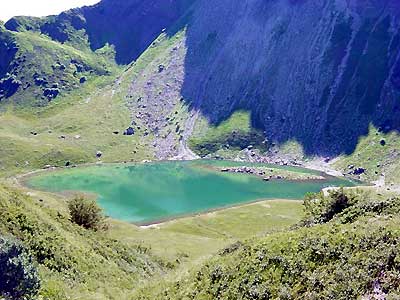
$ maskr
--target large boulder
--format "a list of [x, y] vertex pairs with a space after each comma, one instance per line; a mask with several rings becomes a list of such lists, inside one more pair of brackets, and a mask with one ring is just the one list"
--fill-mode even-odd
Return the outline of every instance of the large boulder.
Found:
[[6, 98], [10, 97], [16, 93], [21, 85], [22, 85], [21, 81], [17, 80], [14, 76], [10, 76], [6, 78], [0, 80], [0, 98], [4, 97]]
[[60, 91], [58, 88], [47, 88], [43, 91], [43, 95], [49, 99], [50, 100], [55, 98], [59, 95]]
[[135, 134], [135, 132], [134, 128], [130, 127], [126, 129], [124, 133], [124, 135], [130, 136]]

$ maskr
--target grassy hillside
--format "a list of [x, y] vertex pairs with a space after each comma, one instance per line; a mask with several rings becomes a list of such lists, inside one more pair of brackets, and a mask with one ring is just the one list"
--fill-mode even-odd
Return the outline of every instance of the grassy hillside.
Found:
[[371, 126], [368, 135], [361, 137], [354, 153], [350, 155], [340, 157], [338, 161], [333, 166], [345, 173], [352, 173], [355, 169], [360, 168], [365, 169], [365, 172], [358, 177], [366, 181], [381, 181], [390, 187], [393, 184], [397, 185], [400, 184], [400, 137], [398, 132], [394, 131], [389, 133], [385, 133]]
[[249, 235], [262, 235], [287, 228], [298, 221], [302, 215], [300, 202], [292, 201], [267, 201], [194, 217], [180, 219], [153, 227], [143, 228], [130, 224], [113, 220], [107, 220], [109, 227], [107, 231], [93, 232], [70, 223], [66, 202], [70, 198], [22, 188], [4, 181], [0, 187], [0, 234], [4, 236], [11, 235], [21, 240], [38, 265], [42, 286], [40, 293], [44, 299], [135, 299], [134, 291], [148, 283], [175, 279], [229, 244], [245, 238]]
[[363, 296], [370, 300], [380, 296], [386, 299], [396, 299], [400, 294], [400, 269], [398, 241], [400, 237], [399, 225], [400, 219], [400, 202], [398, 198], [388, 195], [379, 195], [369, 192], [356, 192], [336, 193], [329, 196], [311, 195], [305, 201], [306, 216], [302, 223], [308, 226], [279, 233], [271, 234], [266, 237], [254, 239], [240, 245], [232, 245], [189, 275], [173, 284], [167, 284], [163, 287], [152, 287], [141, 292], [139, 299], [270, 299], [359, 299]]
[[[0, 35], [1, 39], [8, 37], [8, 44], [1, 44], [2, 51], [13, 54], [7, 61], [1, 62], [0, 67], [2, 80], [0, 98], [1, 102], [8, 102], [26, 107], [39, 106], [45, 106], [61, 95], [67, 95], [72, 91], [83, 87], [89, 81], [93, 80], [99, 76], [111, 75], [116, 72], [118, 68], [113, 61], [109, 58], [106, 50], [95, 53], [89, 50], [82, 50], [52, 40], [48, 37], [34, 32], [11, 32], [0, 27]], [[10, 40], [13, 46], [10, 50], [5, 50], [10, 48]]]
[[2, 141], [0, 165], [2, 175], [10, 175], [21, 172], [42, 168], [47, 165], [60, 166], [71, 165], [97, 161], [96, 152], [101, 151], [104, 155], [100, 158], [104, 161], [119, 161], [135, 159], [139, 160], [151, 157], [151, 151], [146, 150], [146, 140], [139, 131], [135, 136], [123, 136], [123, 132], [130, 125], [129, 112], [120, 97], [113, 96], [113, 87], [102, 89], [105, 84], [112, 84], [112, 79], [105, 78], [89, 83], [86, 88], [74, 93], [69, 97], [61, 99], [42, 109], [16, 109], [10, 108], [0, 115], [0, 140]]
[[[93, 232], [82, 228], [70, 222], [65, 203], [58, 199], [47, 198], [43, 199], [33, 198], [22, 193], [17, 189], [2, 186], [0, 188], [0, 233], [4, 236], [12, 235], [22, 241], [39, 266], [40, 275], [43, 283], [40, 293], [45, 299], [120, 299], [126, 293], [136, 287], [138, 282], [163, 271], [167, 269], [166, 264], [150, 254], [149, 249], [138, 243], [125, 243], [108, 236], [103, 232]], [[56, 200], [61, 202], [56, 204]]]
[[243, 111], [237, 111], [227, 120], [217, 125], [210, 124], [206, 118], [204, 118], [197, 120], [191, 139], [189, 141], [189, 145], [198, 155], [203, 157], [211, 154], [217, 152], [222, 149], [242, 150], [250, 146], [259, 148], [262, 150], [266, 150], [268, 145], [265, 144], [265, 137], [262, 131], [254, 129], [252, 125], [249, 112]]

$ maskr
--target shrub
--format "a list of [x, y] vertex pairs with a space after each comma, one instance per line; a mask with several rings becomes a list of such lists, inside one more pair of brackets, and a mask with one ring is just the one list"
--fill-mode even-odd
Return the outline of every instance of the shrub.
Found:
[[24, 247], [18, 242], [11, 239], [0, 236], [0, 296], [4, 297], [7, 299], [32, 299], [37, 294], [40, 287], [40, 281], [36, 267], [33, 264], [32, 258], [28, 254]]
[[105, 219], [102, 210], [94, 199], [89, 199], [82, 196], [75, 196], [68, 204], [69, 211], [70, 213], [71, 221], [82, 227], [96, 231], [105, 228], [104, 219]]
[[400, 199], [397, 197], [391, 197], [366, 191], [360, 191], [346, 190], [342, 189], [331, 191], [328, 195], [324, 195], [322, 192], [315, 194], [311, 193], [306, 196], [304, 201], [305, 217], [301, 225], [305, 225], [307, 226], [326, 223], [332, 221], [343, 224], [347, 223], [351, 223], [363, 217], [389, 216], [400, 215]]
[[306, 196], [304, 201], [305, 215], [304, 225], [319, 224], [326, 223], [330, 221], [335, 217], [354, 204], [356, 200], [354, 195], [349, 192], [345, 193], [344, 189], [340, 188], [339, 190], [330, 191], [328, 196], [325, 196], [322, 192], [315, 194], [311, 193]]

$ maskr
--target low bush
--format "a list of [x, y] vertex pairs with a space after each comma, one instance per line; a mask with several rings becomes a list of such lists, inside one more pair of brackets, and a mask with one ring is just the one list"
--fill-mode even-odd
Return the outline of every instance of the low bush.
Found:
[[316, 193], [310, 193], [305, 196], [304, 202], [305, 216], [304, 225], [319, 224], [326, 223], [330, 221], [337, 215], [341, 213], [346, 209], [351, 206], [354, 202], [354, 195], [349, 193], [345, 193], [343, 187], [342, 189], [330, 191], [328, 195], [324, 195], [324, 192]]
[[68, 204], [69, 211], [70, 213], [71, 221], [75, 223], [80, 226], [84, 227], [86, 229], [94, 230], [96, 231], [105, 228], [104, 219], [105, 219], [102, 210], [94, 199], [89, 199], [82, 196], [75, 196]]

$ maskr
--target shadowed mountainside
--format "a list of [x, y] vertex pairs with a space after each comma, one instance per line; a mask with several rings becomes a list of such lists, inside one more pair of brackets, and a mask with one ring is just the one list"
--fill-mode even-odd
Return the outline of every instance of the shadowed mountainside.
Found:
[[400, 76], [399, 47], [399, 18], [400, 6], [396, 1], [318, 0], [291, 1], [287, 0], [271, 1], [254, 0], [240, 1], [219, 0], [214, 2], [202, 1], [197, 3], [187, 31], [186, 45], [188, 49], [185, 61], [185, 78], [181, 93], [194, 107], [198, 108], [214, 123], [219, 123], [239, 108], [251, 110], [254, 125], [264, 129], [270, 141], [281, 143], [293, 139], [301, 143], [308, 154], [336, 155], [353, 152], [360, 136], [367, 134], [370, 123], [384, 131], [398, 130], [400, 126], [399, 80]]

